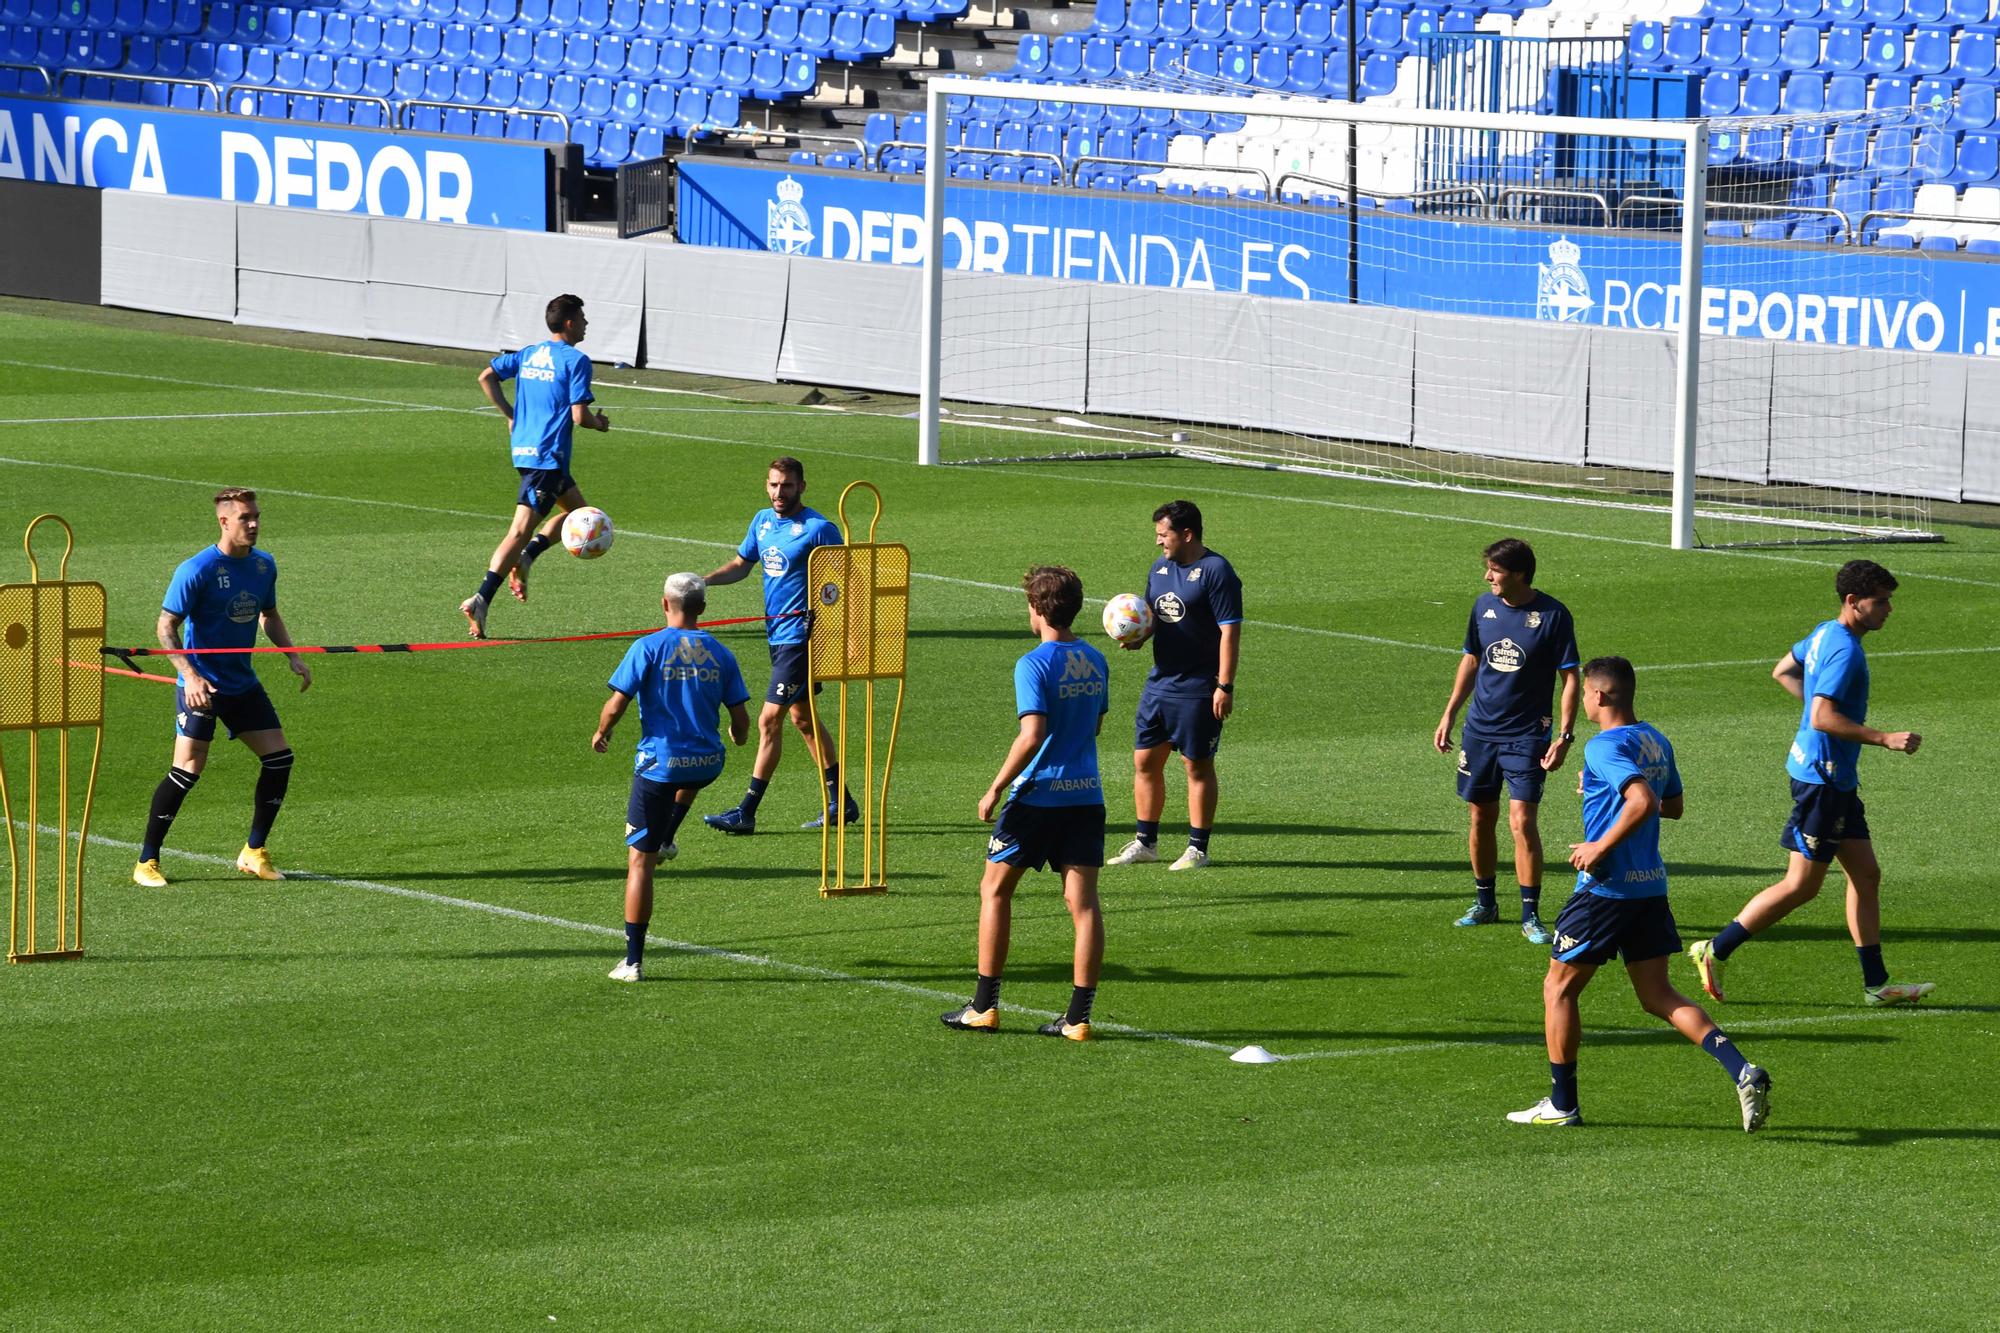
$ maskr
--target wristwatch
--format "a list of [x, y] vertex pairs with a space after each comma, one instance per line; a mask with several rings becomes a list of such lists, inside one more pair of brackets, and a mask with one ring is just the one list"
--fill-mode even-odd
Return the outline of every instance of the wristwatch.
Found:
[[1562, 742], [1573, 742], [1575, 733], [1571, 730], [1564, 730], [1558, 734], [1557, 739]]
[[1224, 683], [1218, 682], [1215, 688], [1226, 694], [1233, 694], [1233, 683]]

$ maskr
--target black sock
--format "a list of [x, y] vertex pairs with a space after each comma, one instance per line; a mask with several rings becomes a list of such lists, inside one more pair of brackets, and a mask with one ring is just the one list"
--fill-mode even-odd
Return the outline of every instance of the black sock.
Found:
[[1737, 921], [1733, 920], [1711, 941], [1715, 957], [1719, 960], [1727, 960], [1733, 952], [1752, 937], [1750, 932]]
[[1209, 841], [1212, 830], [1208, 828], [1195, 828], [1191, 827], [1189, 835], [1189, 849], [1205, 853], [1208, 849]]
[[517, 567], [524, 572], [540, 554], [552, 544], [549, 538], [538, 532], [528, 542], [517, 562]]
[[491, 602], [501, 583], [503, 575], [489, 570], [484, 575], [477, 594], [481, 598]]
[[1496, 877], [1481, 878], [1475, 877], [1475, 888], [1478, 907], [1497, 912]]
[[1523, 917], [1538, 916], [1539, 901], [1541, 889], [1539, 885], [1522, 885], [1520, 889]]
[[1577, 1063], [1573, 1061], [1566, 1063], [1551, 1062], [1552, 1091], [1550, 1099], [1554, 1109], [1565, 1112], [1578, 1110]]
[[159, 859], [164, 839], [186, 796], [199, 779], [200, 773], [173, 767], [157, 787], [153, 795], [139, 860], [146, 861]]
[[1747, 1062], [1727, 1036], [1719, 1029], [1714, 1029], [1701, 1043], [1702, 1049], [1711, 1054], [1721, 1065], [1733, 1081], [1739, 1077]]
[[831, 809], [842, 793], [842, 784], [838, 764], [826, 767], [823, 771], [823, 784], [825, 789], [827, 806]]
[[263, 848], [287, 792], [295, 753], [288, 747], [261, 757], [261, 770], [255, 787], [253, 813], [247, 844], [250, 848]]
[[629, 965], [638, 966], [642, 964], [647, 923], [628, 921], [624, 923], [627, 943], [625, 962]]
[[975, 995], [971, 1007], [978, 1012], [987, 1012], [996, 1007], [999, 995], [1001, 982], [999, 976], [991, 976], [981, 973], [976, 976]]
[[1073, 1025], [1089, 1023], [1096, 990], [1095, 986], [1074, 986], [1064, 1018], [1064, 1022]]
[[1159, 820], [1135, 820], [1135, 837], [1139, 842], [1148, 847], [1154, 846], [1157, 842], [1159, 834]]
[[663, 847], [671, 845], [674, 841], [678, 831], [691, 809], [691, 803], [676, 802], [670, 802], [660, 832]]
[[739, 807], [744, 815], [753, 817], [767, 788], [769, 779], [753, 777], [749, 781], [748, 787]]
[[1883, 961], [1880, 943], [1873, 946], [1861, 946], [1857, 948], [1866, 988], [1874, 989], [1887, 983], [1889, 974]]

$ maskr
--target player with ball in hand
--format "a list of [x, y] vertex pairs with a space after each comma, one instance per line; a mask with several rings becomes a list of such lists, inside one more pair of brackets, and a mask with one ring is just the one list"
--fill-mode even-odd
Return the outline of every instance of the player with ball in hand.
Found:
[[1202, 513], [1192, 501], [1174, 500], [1154, 510], [1155, 541], [1162, 554], [1149, 574], [1146, 596], [1152, 619], [1151, 632], [1137, 632], [1119, 640], [1127, 651], [1153, 644], [1154, 666], [1143, 687], [1135, 721], [1135, 835], [1107, 865], [1132, 865], [1158, 861], [1157, 843], [1165, 799], [1165, 769], [1169, 751], [1180, 751], [1188, 777], [1189, 844], [1168, 869], [1180, 872], [1205, 866], [1220, 792], [1214, 765], [1224, 723], [1232, 711], [1242, 618], [1241, 584], [1228, 560], [1204, 546]]

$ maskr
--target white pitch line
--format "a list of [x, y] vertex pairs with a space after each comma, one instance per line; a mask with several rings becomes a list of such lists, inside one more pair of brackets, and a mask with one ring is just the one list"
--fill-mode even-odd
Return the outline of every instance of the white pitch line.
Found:
[[[420, 410], [398, 406], [207, 413], [114, 415], [31, 418], [0, 418], [0, 426], [87, 424], [153, 421], [207, 421], [258, 418], [275, 418], [378, 414], [391, 411]], [[433, 408], [424, 410], [442, 411], [447, 409]]]
[[[289, 869], [286, 878], [346, 888], [623, 941], [623, 929], [391, 884]], [[964, 995], [885, 978], [865, 977], [813, 965], [647, 934], [647, 945], [694, 956], [796, 976], [951, 1002], [962, 1000]], [[1541, 1041], [1540, 1033], [1524, 1032], [1518, 1036], [1472, 1038], [1279, 1054], [1280, 1062], [1350, 1059], [1532, 1044]], [[1950, 1009], [1864, 1010], [1853, 1013], [1804, 1016], [1732, 1023], [1725, 1031], [1738, 1032], [1878, 1021], [1903, 1021], [1922, 1016], [1945, 1016], [1955, 1012]], [[1093, 1020], [1092, 1028], [1123, 1036], [1225, 1054], [1238, 1049], [1227, 1044], [1167, 1032]], [[232, 858], [166, 848], [167, 856], [214, 866], [235, 868]], [[1670, 1037], [1678, 1035], [1669, 1029], [1619, 1027], [1594, 1030], [1621, 1035]], [[91, 844], [129, 851], [140, 850], [138, 843], [91, 834]], [[1044, 1020], [1061, 1017], [1054, 1011], [1011, 1005], [1008, 1011]], [[64, 831], [42, 824], [38, 830], [46, 836], [62, 836]]]
[[[287, 869], [287, 879], [326, 884], [598, 936], [621, 942], [626, 938], [623, 929], [385, 883]], [[849, 984], [950, 1002], [965, 1000], [963, 993], [947, 992], [891, 979], [865, 977], [826, 968], [648, 934], [647, 946], [818, 980]], [[1236, 1048], [1200, 1039], [1093, 1020], [1092, 1028], [1115, 1034], [1227, 1054]], [[164, 855], [209, 865], [234, 868], [233, 858], [165, 848]], [[140, 844], [91, 834], [91, 844], [131, 851], [140, 850]], [[1060, 1013], [1009, 1004], [1009, 1011], [1041, 1019], [1057, 1019]], [[42, 824], [38, 831], [49, 836], [62, 836], [64, 831]], [[607, 866], [607, 881], [616, 878], [615, 869]]]
[[[1866, 657], [1871, 661], [1880, 659], [1957, 655], [1980, 655], [2000, 652], [2000, 646], [1977, 646], [1973, 647], [1952, 647], [1900, 650], [1867, 650]], [[1777, 659], [1760, 658], [1660, 664], [1642, 664], [1645, 672], [1671, 671], [1760, 666], [1768, 668], [1774, 666]]]

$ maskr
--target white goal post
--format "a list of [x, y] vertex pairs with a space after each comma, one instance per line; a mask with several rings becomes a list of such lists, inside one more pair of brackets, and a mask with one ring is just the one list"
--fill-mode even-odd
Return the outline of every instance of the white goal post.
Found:
[[[919, 463], [960, 462], [951, 437], [1066, 436], [1072, 457], [1122, 441], [1132, 450], [1670, 513], [1670, 545], [1929, 537], [1927, 503], [1885, 503], [1875, 478], [1920, 387], [1922, 358], [1861, 321], [1860, 349], [1800, 332], [1743, 329], [1740, 291], [1785, 271], [1776, 247], [1708, 237], [1710, 218], [1755, 218], [1784, 211], [1709, 166], [1721, 123], [1599, 119], [1230, 94], [1178, 72], [1084, 86], [941, 78], [928, 82], [924, 148], [923, 197]], [[1620, 426], [1649, 437], [1644, 456], [1543, 449], [1536, 411], [1580, 421], [1580, 406], [1511, 387], [1608, 330], [1533, 304], [1537, 266], [1545, 305], [1590, 307], [1609, 325], [1614, 285], [1633, 311], [1648, 299], [1647, 336], [1615, 346], [1624, 383], [1604, 369], [1572, 376], [1576, 403], [1625, 391]], [[1240, 342], [1293, 362], [1284, 379], [1243, 371], [1243, 401], [1150, 406], [1146, 396], [1200, 361], [1201, 338], [1235, 327], [1232, 300], [1270, 309], [1268, 340]], [[1325, 324], [1365, 314], [1389, 330], [1416, 413], [1457, 414], [1441, 434], [1365, 428], [1363, 400], [1339, 375], [1372, 367], [1374, 323]], [[1181, 257], [1168, 283], [1145, 271], [1155, 239], [1162, 255], [1220, 229], [1243, 244], [1241, 267], [1176, 307], [1160, 305], [1160, 287], [1180, 285]], [[1094, 132], [1064, 128], [1062, 159], [953, 132], [987, 114], [1063, 123], [1074, 108], [1090, 108]], [[1311, 284], [1286, 271], [1292, 290], [1253, 290], [1249, 253], [1284, 249], [1287, 235], [1342, 251]], [[1013, 230], [1047, 235], [1056, 255], [982, 263], [964, 217], [993, 214], [1048, 223]], [[1660, 277], [1646, 293], [1608, 279], [1593, 300], [1578, 243], [1644, 247]], [[1087, 360], [1093, 390], [1081, 399], [1000, 382], [1009, 358], [986, 355], [995, 346], [1023, 351], [1028, 379], [1065, 377], [1060, 357]], [[1850, 246], [1848, 228], [1819, 250], [1871, 283], [1902, 282], [1905, 290], [1874, 289], [1876, 312], [1921, 279]], [[1161, 236], [1092, 235], [1106, 250], [1073, 266], [1059, 248], [1077, 209]], [[1526, 268], [1529, 301], [1453, 302], [1430, 288]], [[1116, 125], [1164, 126], [1172, 154], [1111, 150]], [[1038, 425], [946, 404], [1013, 404], [1066, 412]], [[1598, 191], [1586, 177], [1601, 166], [1629, 184], [1632, 162], [1659, 168], [1636, 188]], [[1471, 185], [1450, 178], [1472, 150], [1490, 167], [1521, 146], [1528, 149]], [[1430, 164], [1386, 185], [1379, 164], [1395, 154]], [[1198, 155], [1202, 140], [1243, 142], [1221, 166]], [[1802, 133], [1832, 134], [1840, 117], [1801, 118]], [[1090, 309], [1086, 335], [1050, 311], [1082, 309]], [[1372, 178], [1356, 140], [1383, 146]], [[1190, 158], [1178, 127], [1207, 125]], [[1448, 395], [1423, 384], [1426, 363], [1452, 385]], [[1759, 132], [1787, 136], [1790, 122], [1769, 120]], [[1304, 341], [1328, 359], [1298, 364]], [[1100, 169], [1123, 178], [1080, 189]], [[1705, 265], [1728, 285], [1704, 288]], [[1425, 291], [1382, 288], [1406, 278]], [[1421, 328], [1412, 354], [1404, 323]]]

